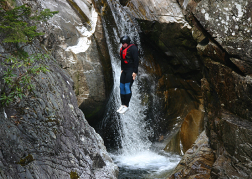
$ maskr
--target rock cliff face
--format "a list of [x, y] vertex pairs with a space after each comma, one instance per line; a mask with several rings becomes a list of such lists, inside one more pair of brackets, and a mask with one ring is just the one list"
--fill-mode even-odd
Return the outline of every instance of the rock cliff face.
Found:
[[[98, 49], [97, 43], [101, 42], [102, 38], [96, 41], [93, 34], [97, 23], [91, 25], [89, 31], [85, 29], [79, 17], [71, 7], [70, 2], [64, 1], [24, 1], [35, 9], [48, 8], [52, 10], [60, 10], [59, 14], [47, 24], [41, 24], [40, 30], [45, 30], [45, 37], [40, 39], [40, 43], [37, 41], [25, 49], [30, 53], [40, 52], [45, 53], [44, 49], [52, 52], [53, 57], [45, 62], [40, 61], [36, 64], [43, 63], [48, 66], [49, 72], [36, 76], [32, 82], [35, 87], [31, 93], [20, 101], [7, 107], [1, 107], [0, 112], [0, 179], [35, 178], [71, 179], [78, 178], [117, 178], [118, 169], [109, 156], [103, 143], [103, 140], [87, 122], [83, 113], [79, 108], [79, 104], [83, 102], [80, 96], [77, 101], [76, 94], [79, 89], [81, 95], [90, 93], [91, 99], [93, 94], [99, 100], [94, 102], [96, 106], [105, 101], [106, 96], [106, 92], [102, 66], [100, 60], [99, 52], [105, 49]], [[5, 52], [7, 47], [2, 44], [2, 40], [0, 40], [0, 52]], [[0, 82], [2, 82], [3, 72], [4, 68], [0, 65]], [[17, 5], [23, 4], [23, 1], [18, 1]], [[89, 2], [79, 1], [83, 5]], [[97, 78], [92, 81], [92, 74]], [[77, 79], [78, 73], [82, 78]], [[96, 86], [100, 87], [98, 92]], [[0, 57], [0, 62], [4, 59]], [[92, 10], [91, 4], [88, 4]]]
[[66, 178], [72, 178], [71, 175], [75, 175], [81, 178], [116, 178], [118, 169], [113, 163], [107, 152], [102, 139], [87, 122], [82, 112], [78, 107], [76, 98], [73, 89], [73, 81], [68, 74], [61, 69], [53, 60], [46, 62], [50, 71], [45, 74], [41, 74], [34, 79], [35, 88], [30, 95], [17, 104], [12, 105], [6, 108], [1, 108], [0, 119], [0, 141], [1, 145], [0, 152], [0, 178], [5, 179], [10, 178], [14, 179], [19, 178], [57, 178], [61, 179]]
[[208, 39], [209, 43], [203, 44], [199, 43], [197, 48], [202, 57], [205, 66], [204, 77], [202, 80], [202, 87], [205, 104], [206, 116], [206, 126], [207, 134], [210, 140], [211, 147], [215, 150], [215, 155], [216, 159], [211, 174], [211, 178], [231, 178], [235, 176], [239, 178], [251, 178], [251, 169], [250, 164], [252, 159], [250, 153], [251, 137], [247, 137], [251, 134], [250, 126], [251, 120], [251, 73], [249, 69], [251, 69], [251, 22], [251, 1], [239, 1], [190, 1], [187, 3], [184, 1], [180, 1], [180, 4], [188, 21]]
[[37, 9], [48, 8], [54, 11], [59, 11], [59, 13], [52, 18], [47, 26], [41, 26], [40, 29], [45, 32], [45, 34], [41, 42], [47, 50], [51, 52], [54, 57], [62, 68], [67, 70], [74, 82], [74, 88], [78, 104], [80, 108], [84, 113], [90, 124], [95, 125], [98, 119], [102, 118], [108, 97], [110, 94], [113, 84], [111, 64], [109, 57], [106, 43], [101, 24], [101, 20], [92, 3], [92, 1], [86, 0], [78, 0], [72, 1], [68, 0], [58, 1], [51, 1], [38, 1], [37, 3], [31, 2]]
[[190, 149], [186, 151], [183, 157], [183, 158], [174, 170], [173, 174], [168, 178], [170, 179], [174, 179], [193, 178], [201, 178], [203, 179], [210, 178], [210, 172], [214, 162], [214, 155], [213, 151], [210, 147], [205, 131], [198, 137], [198, 138]]

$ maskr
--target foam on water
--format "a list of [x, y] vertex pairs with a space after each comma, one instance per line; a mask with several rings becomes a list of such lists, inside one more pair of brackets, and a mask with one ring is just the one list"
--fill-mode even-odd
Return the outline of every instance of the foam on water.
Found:
[[117, 155], [111, 154], [115, 162], [118, 166], [123, 167], [127, 167], [131, 169], [146, 169], [154, 171], [159, 171], [168, 170], [174, 168], [178, 163], [180, 159], [180, 157], [175, 155], [173, 156], [166, 156], [155, 153], [157, 152], [148, 151], [145, 151], [141, 152], [129, 155], [123, 155], [125, 154]]

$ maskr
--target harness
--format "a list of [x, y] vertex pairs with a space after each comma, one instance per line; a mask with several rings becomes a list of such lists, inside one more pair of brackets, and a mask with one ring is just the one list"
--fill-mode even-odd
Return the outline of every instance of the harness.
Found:
[[134, 45], [135, 44], [130, 44], [128, 47], [123, 50], [122, 51], [122, 47], [120, 50], [120, 54], [122, 58], [123, 59], [125, 64], [128, 64], [129, 63], [129, 59], [126, 58], [127, 52], [127, 51], [130, 47]]

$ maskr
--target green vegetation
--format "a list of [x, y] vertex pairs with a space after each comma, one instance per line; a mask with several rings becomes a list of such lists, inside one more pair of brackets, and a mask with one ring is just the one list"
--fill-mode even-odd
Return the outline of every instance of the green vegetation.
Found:
[[20, 164], [22, 166], [24, 166], [28, 164], [33, 161], [34, 161], [34, 159], [32, 155], [30, 153], [29, 155], [22, 159], [19, 159], [21, 160], [17, 163]]
[[45, 65], [36, 65], [36, 62], [47, 59], [48, 57], [47, 55], [38, 53], [34, 54], [29, 54], [24, 50], [28, 45], [32, 45], [33, 40], [40, 36], [44, 34], [37, 31], [36, 24], [47, 21], [50, 17], [59, 12], [53, 11], [53, 12], [48, 9], [39, 12], [37, 11], [32, 11], [32, 8], [27, 4], [17, 7], [13, 7], [14, 3], [12, 3], [13, 1], [4, 0], [0, 0], [0, 33], [1, 45], [7, 49], [7, 52], [0, 52], [0, 61], [3, 68], [4, 68], [3, 77], [4, 82], [3, 87], [1, 90], [0, 99], [2, 105], [7, 106], [12, 102], [18, 101], [27, 94], [33, 89], [31, 82], [35, 75], [39, 74], [41, 72], [47, 72], [48, 70]]
[[79, 179], [79, 177], [77, 173], [72, 171], [71, 171], [70, 175], [70, 179]]
[[[18, 99], [23, 99], [21, 98], [25, 96], [25, 93], [27, 93], [33, 89], [33, 86], [31, 82], [33, 77], [37, 74], [41, 72], [41, 71], [45, 73], [47, 70], [46, 66], [40, 66], [42, 65], [37, 66], [33, 65], [37, 59], [38, 60], [45, 58], [46, 56], [41, 54], [37, 54], [35, 55], [30, 55], [29, 57], [25, 58], [17, 58], [13, 56], [9, 56], [11, 57], [5, 59], [3, 64], [2, 65], [6, 67], [6, 69], [8, 70], [4, 71], [3, 81], [4, 79], [4, 87], [2, 91], [0, 99], [2, 104], [9, 105], [13, 100]], [[21, 70], [20, 68], [25, 66], [26, 70]], [[15, 74], [17, 73], [18, 75]]]

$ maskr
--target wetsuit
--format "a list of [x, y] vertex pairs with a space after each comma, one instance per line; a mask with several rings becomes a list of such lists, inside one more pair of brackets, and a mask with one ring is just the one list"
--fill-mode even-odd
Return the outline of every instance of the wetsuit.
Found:
[[134, 81], [132, 76], [133, 72], [137, 74], [138, 72], [138, 66], [139, 62], [138, 55], [138, 50], [136, 46], [134, 44], [127, 49], [126, 58], [123, 59], [123, 50], [125, 50], [123, 47], [120, 51], [121, 65], [122, 74], [121, 72], [120, 83], [120, 93], [121, 101], [122, 105], [129, 106], [129, 102], [132, 96], [131, 87]]

